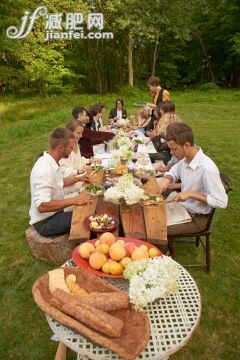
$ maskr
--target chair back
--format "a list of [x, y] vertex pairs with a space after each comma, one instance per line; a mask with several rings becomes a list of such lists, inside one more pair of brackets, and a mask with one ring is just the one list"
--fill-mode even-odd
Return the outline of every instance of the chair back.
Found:
[[[228, 193], [233, 190], [230, 178], [223, 173], [220, 172], [220, 177], [226, 192], [227, 193]], [[210, 213], [209, 216], [206, 228], [206, 231], [209, 231], [210, 229], [211, 223], [215, 212], [215, 208], [213, 208]]]
[[220, 172], [220, 177], [225, 189], [226, 193], [228, 193], [233, 190], [231, 182], [231, 180], [228, 176], [223, 173]]

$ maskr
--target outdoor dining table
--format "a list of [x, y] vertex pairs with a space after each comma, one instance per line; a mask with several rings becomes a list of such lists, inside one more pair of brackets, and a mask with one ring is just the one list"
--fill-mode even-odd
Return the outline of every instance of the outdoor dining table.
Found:
[[[113, 215], [119, 219], [125, 236], [135, 238], [156, 244], [167, 245], [167, 225], [166, 212], [164, 204], [158, 207], [144, 207], [139, 204], [129, 205], [125, 203], [120, 203], [120, 205], [115, 205], [109, 202], [103, 200], [103, 196], [96, 197], [93, 197], [93, 203], [86, 205], [78, 205], [74, 206], [69, 241], [77, 241], [81, 242], [89, 240], [91, 236], [90, 230], [86, 229], [83, 224], [85, 218], [96, 213]], [[157, 194], [158, 190], [158, 185], [155, 176], [149, 176], [148, 181], [143, 187], [146, 193]], [[104, 181], [104, 171], [101, 169], [93, 175], [92, 179], [90, 179], [92, 184], [102, 184]], [[114, 233], [117, 237], [119, 229], [117, 229]]]
[[[150, 339], [147, 346], [136, 359], [165, 360], [185, 346], [191, 338], [199, 323], [201, 314], [201, 297], [197, 285], [187, 270], [177, 263], [176, 263], [180, 270], [180, 275], [178, 281], [179, 289], [177, 293], [160, 299], [156, 302], [148, 304], [146, 311], [149, 318], [151, 329]], [[77, 360], [85, 360], [89, 359], [98, 360], [119, 360], [120, 357], [109, 349], [101, 347], [93, 343], [83, 336], [62, 325], [47, 315], [46, 315], [49, 326], [60, 342], [58, 352], [54, 360], [66, 360], [66, 346], [77, 353]], [[106, 279], [123, 290], [128, 291], [128, 281], [124, 279], [108, 279]]]

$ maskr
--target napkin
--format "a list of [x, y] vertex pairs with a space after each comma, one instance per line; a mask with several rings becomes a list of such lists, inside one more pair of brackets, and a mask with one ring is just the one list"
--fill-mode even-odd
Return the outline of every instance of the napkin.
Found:
[[175, 225], [180, 224], [187, 223], [192, 221], [192, 219], [187, 210], [178, 202], [171, 202], [175, 197], [177, 194], [177, 192], [173, 192], [171, 193], [170, 193], [166, 200], [165, 205], [167, 217], [167, 226]]

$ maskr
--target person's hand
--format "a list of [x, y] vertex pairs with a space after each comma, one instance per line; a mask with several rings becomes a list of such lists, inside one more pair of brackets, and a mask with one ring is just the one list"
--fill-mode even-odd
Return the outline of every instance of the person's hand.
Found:
[[173, 201], [182, 202], [186, 201], [187, 200], [192, 197], [191, 195], [191, 191], [185, 191], [187, 192], [182, 192], [178, 193], [174, 199], [173, 200]]
[[92, 168], [88, 165], [83, 166], [81, 169], [78, 170], [78, 175], [81, 175], [85, 173], [91, 169]]
[[73, 205], [83, 205], [92, 203], [92, 196], [88, 193], [84, 193], [84, 192], [80, 194], [73, 198], [74, 202], [73, 201]]
[[159, 172], [163, 173], [167, 171], [167, 170], [166, 166], [162, 165], [161, 165], [157, 167], [156, 167], [155, 171], [158, 172]]
[[151, 138], [155, 137], [156, 135], [155, 130], [150, 130], [146, 132], [146, 135]]
[[171, 183], [168, 185], [168, 189], [172, 190], [181, 189], [181, 183]]
[[90, 182], [89, 177], [88, 175], [78, 175], [77, 177], [76, 175], [77, 181], [79, 181], [89, 183]]
[[91, 160], [91, 164], [100, 164], [103, 162], [101, 161], [103, 160], [92, 157]]

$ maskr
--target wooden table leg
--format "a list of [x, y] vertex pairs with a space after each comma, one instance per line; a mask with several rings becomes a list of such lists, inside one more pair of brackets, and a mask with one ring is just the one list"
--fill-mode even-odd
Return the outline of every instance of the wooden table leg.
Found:
[[64, 343], [60, 342], [59, 343], [58, 348], [55, 356], [55, 360], [66, 360], [67, 351], [67, 347]]

